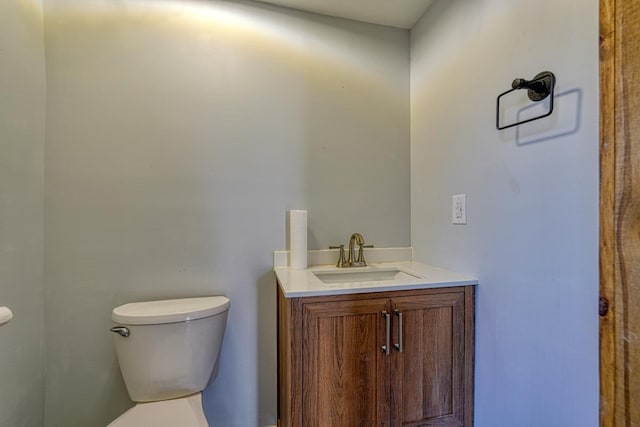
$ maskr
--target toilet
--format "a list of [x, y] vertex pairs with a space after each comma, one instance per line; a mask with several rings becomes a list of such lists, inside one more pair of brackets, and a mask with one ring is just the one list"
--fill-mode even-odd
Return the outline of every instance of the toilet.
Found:
[[202, 405], [202, 390], [217, 376], [218, 360], [226, 324], [230, 301], [224, 296], [204, 297], [131, 303], [114, 308], [111, 319], [117, 325], [110, 329], [114, 334], [116, 352], [122, 374], [129, 396], [137, 404], [107, 426], [109, 427], [209, 427]]

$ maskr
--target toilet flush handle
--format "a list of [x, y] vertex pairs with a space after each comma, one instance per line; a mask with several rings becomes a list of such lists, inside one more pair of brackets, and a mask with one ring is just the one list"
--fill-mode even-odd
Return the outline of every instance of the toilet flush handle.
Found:
[[111, 327], [110, 331], [118, 334], [122, 336], [123, 337], [128, 337], [130, 334], [129, 328], [122, 326]]

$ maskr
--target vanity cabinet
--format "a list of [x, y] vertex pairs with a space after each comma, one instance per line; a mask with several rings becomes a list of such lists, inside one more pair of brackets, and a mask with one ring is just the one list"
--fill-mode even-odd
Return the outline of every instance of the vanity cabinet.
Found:
[[278, 415], [280, 427], [328, 427], [473, 426], [474, 286], [452, 287], [359, 294], [286, 298], [278, 287]]

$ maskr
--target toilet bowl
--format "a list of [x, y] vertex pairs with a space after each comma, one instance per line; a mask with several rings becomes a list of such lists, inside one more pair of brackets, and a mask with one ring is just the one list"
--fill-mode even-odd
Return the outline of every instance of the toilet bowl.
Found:
[[131, 400], [138, 404], [112, 422], [108, 427], [209, 427], [203, 410], [201, 392], [217, 375], [218, 361], [230, 302], [225, 296], [205, 297], [133, 303], [114, 308], [111, 319], [117, 324], [111, 330], [115, 335], [115, 347], [123, 378]]
[[200, 392], [186, 397], [162, 401], [145, 403], [139, 403], [130, 409], [107, 426], [109, 427], [179, 427], [183, 426], [196, 427], [209, 427], [202, 405], [202, 397]]

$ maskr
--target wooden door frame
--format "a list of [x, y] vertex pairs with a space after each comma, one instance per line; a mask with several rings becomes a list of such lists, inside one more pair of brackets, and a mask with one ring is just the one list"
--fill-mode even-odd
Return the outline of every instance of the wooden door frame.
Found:
[[[599, 26], [600, 36], [600, 127], [599, 135], [600, 153], [600, 217], [599, 221], [600, 247], [599, 265], [600, 269], [600, 293], [601, 305], [606, 303], [608, 307], [601, 307], [600, 328], [600, 427], [614, 427], [615, 417], [615, 372], [611, 372], [615, 367], [615, 284], [615, 139], [616, 130], [615, 109], [615, 0], [600, 0]], [[604, 309], [608, 309], [608, 314], [602, 315]]]
[[631, 396], [638, 388], [637, 362], [628, 356], [637, 348], [637, 340], [632, 345], [629, 340], [637, 321], [637, 304], [640, 282], [640, 247], [637, 234], [637, 220], [640, 210], [640, 191], [632, 183], [640, 181], [638, 168], [640, 147], [640, 119], [630, 111], [640, 105], [639, 84], [629, 76], [636, 76], [640, 71], [640, 63], [637, 58], [637, 50], [640, 45], [640, 8], [638, 4], [622, 0], [600, 0], [600, 300], [600, 427], [627, 427], [638, 423], [638, 411], [634, 408]]

